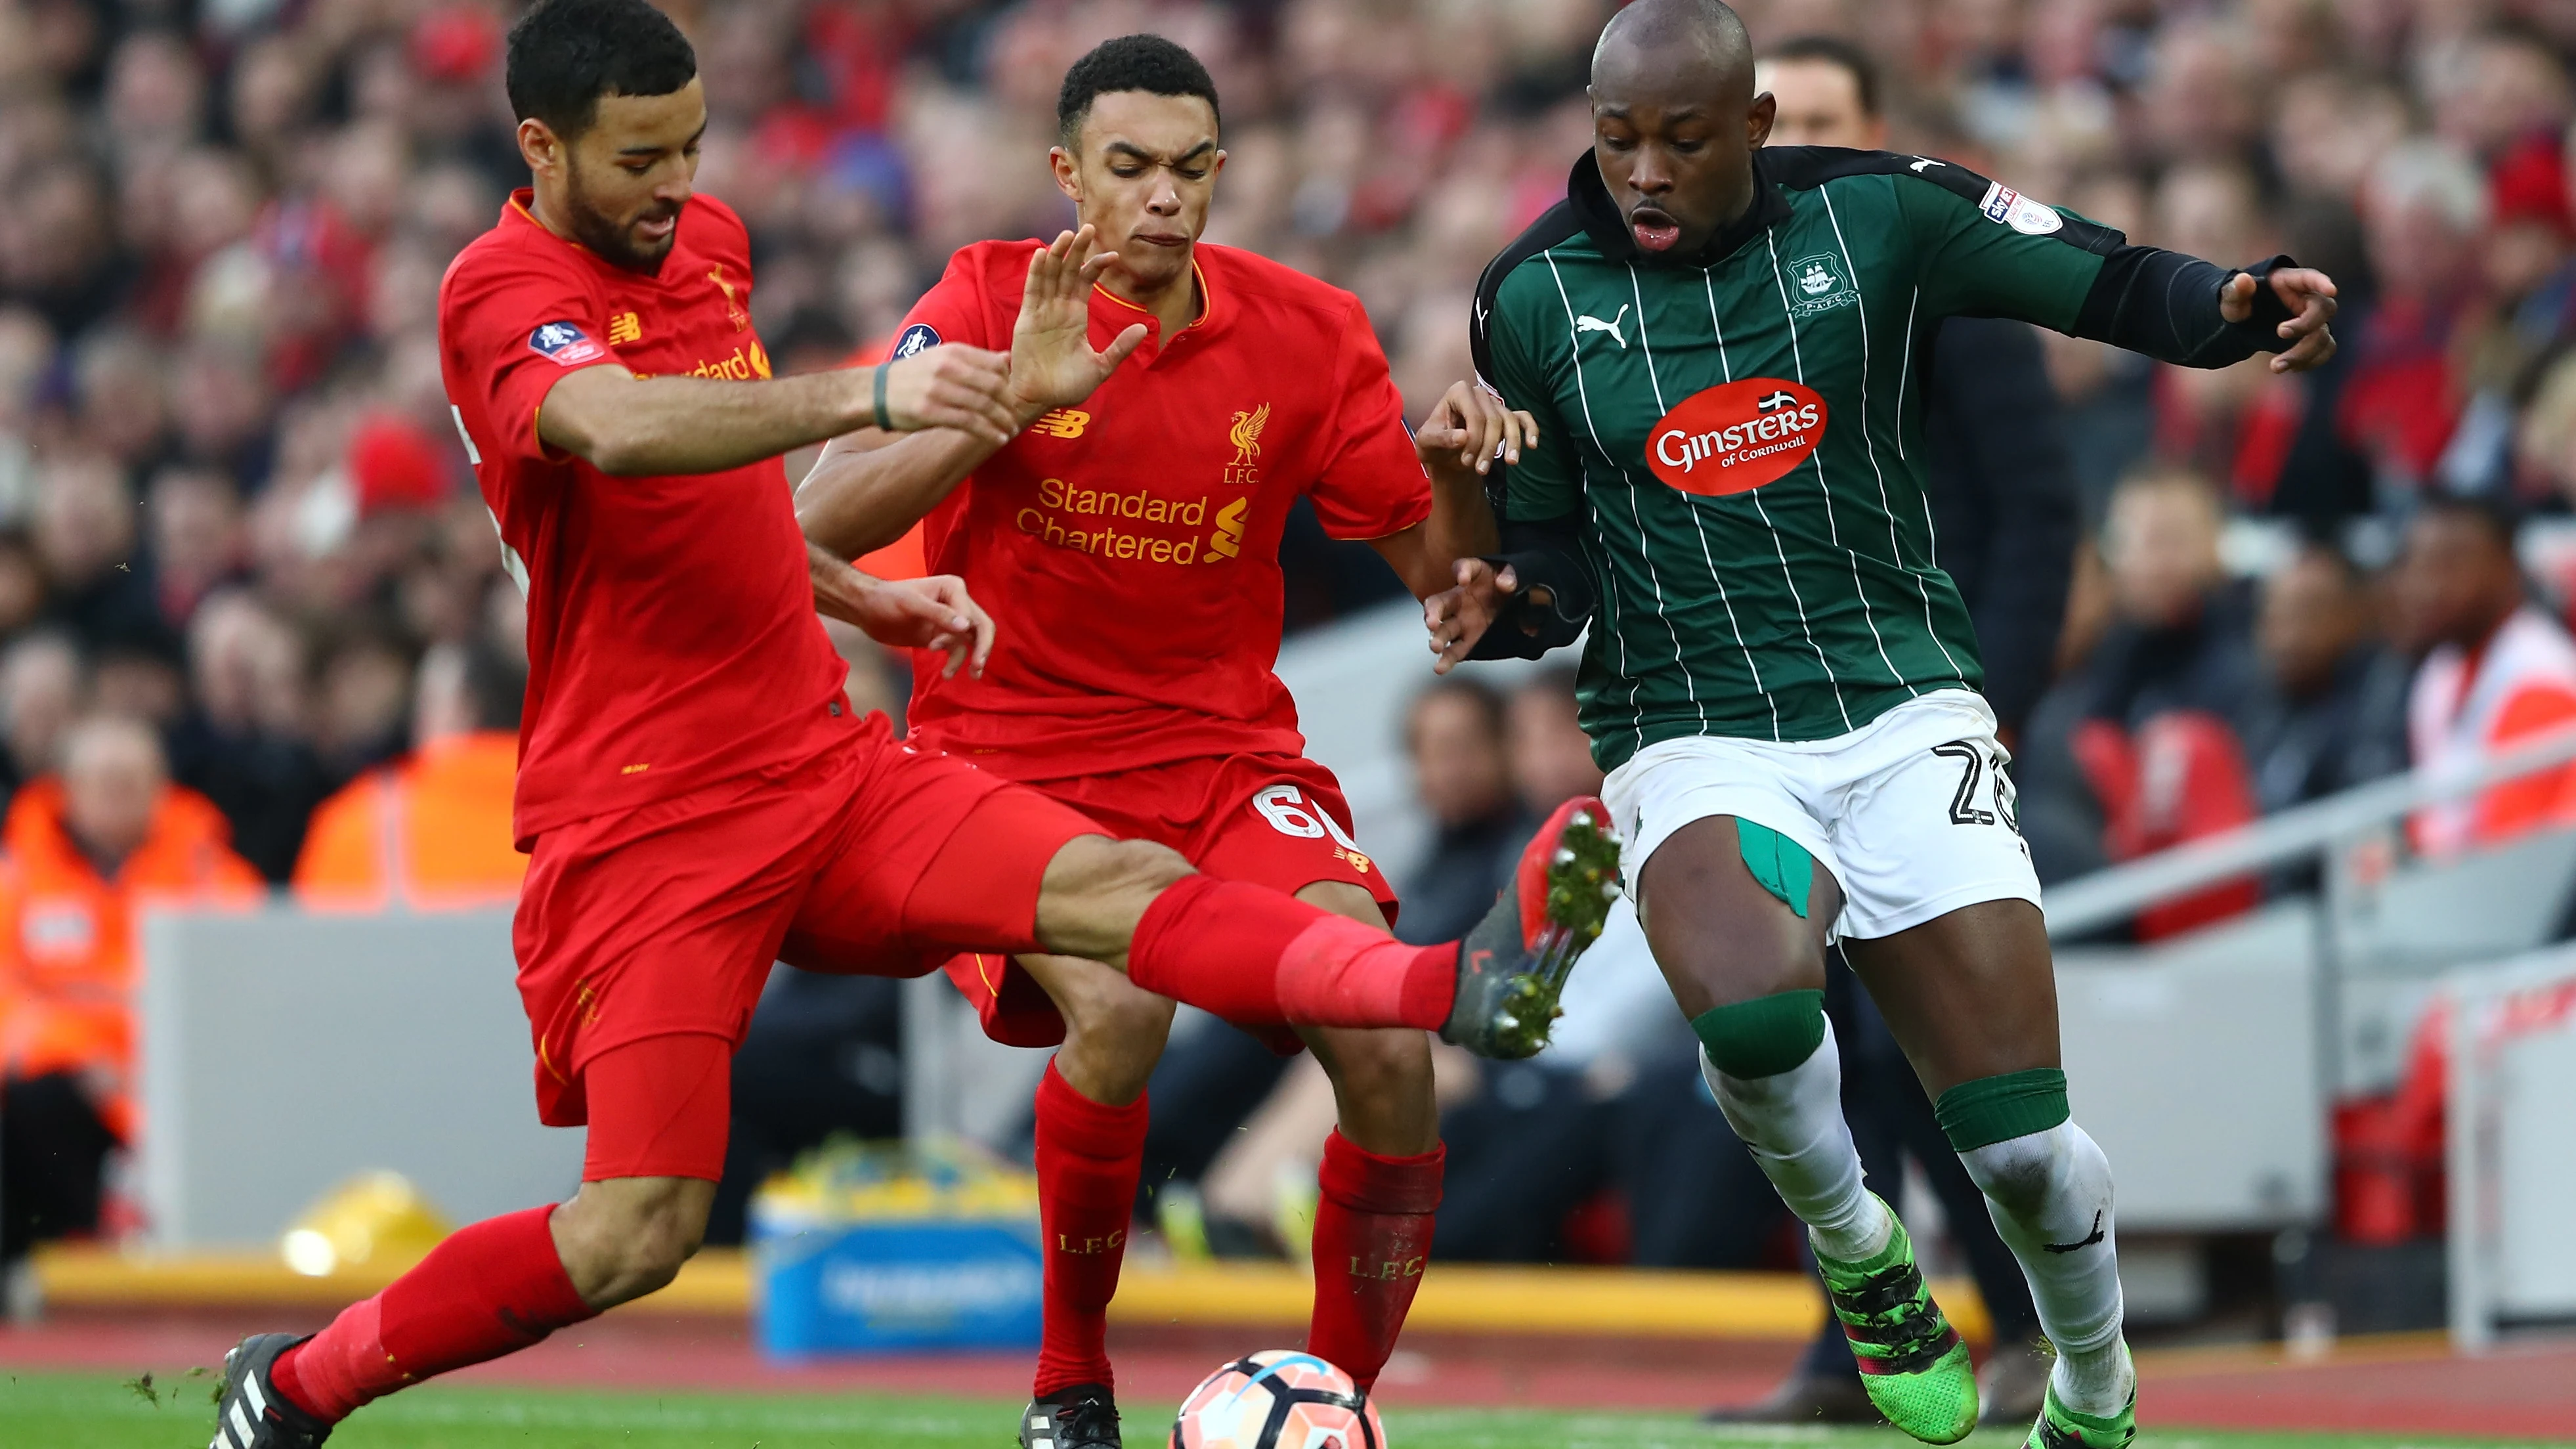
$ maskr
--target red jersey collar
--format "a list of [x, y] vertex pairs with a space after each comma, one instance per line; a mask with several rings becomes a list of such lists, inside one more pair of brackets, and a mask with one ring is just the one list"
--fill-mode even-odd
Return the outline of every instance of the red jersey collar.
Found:
[[1200, 315], [1167, 342], [1162, 336], [1159, 319], [1152, 313], [1112, 293], [1104, 285], [1094, 284], [1091, 300], [1092, 345], [1103, 349], [1129, 326], [1141, 322], [1148, 330], [1137, 360], [1149, 367], [1159, 362], [1169, 347], [1187, 340], [1193, 347], [1211, 340], [1222, 333], [1231, 322], [1230, 298], [1212, 285], [1204, 261], [1204, 243], [1193, 248], [1193, 274], [1201, 302]]
[[[616, 277], [651, 282], [660, 280], [660, 273], [639, 273], [612, 264], [575, 239], [556, 232], [534, 216], [532, 208], [533, 187], [520, 187], [511, 192], [502, 213], [501, 224], [505, 226], [522, 226], [561, 245], [589, 264]], [[687, 209], [684, 205], [680, 221], [686, 225]], [[674, 250], [678, 249], [676, 228]]]

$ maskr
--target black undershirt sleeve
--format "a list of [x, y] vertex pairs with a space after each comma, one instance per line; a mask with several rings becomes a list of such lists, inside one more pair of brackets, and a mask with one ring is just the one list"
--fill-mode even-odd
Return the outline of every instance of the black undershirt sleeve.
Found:
[[2277, 327], [2293, 316], [2267, 282], [2271, 271], [2298, 265], [2285, 254], [2244, 269], [2257, 279], [2251, 318], [2241, 323], [2227, 323], [2219, 309], [2220, 290], [2234, 271], [2175, 251], [2124, 244], [2108, 253], [2071, 329], [2073, 335], [2101, 341], [2170, 363], [2199, 368], [2222, 368], [2259, 353], [2283, 351], [2289, 344], [2277, 335]]
[[[1567, 517], [1533, 522], [1505, 519], [1500, 525], [1503, 552], [1484, 560], [1498, 570], [1509, 565], [1515, 572], [1519, 586], [1467, 656], [1472, 659], [1535, 658], [1578, 639], [1593, 611], [1598, 595], [1591, 569], [1581, 550], [1575, 517]], [[1543, 590], [1552, 597], [1544, 604], [1533, 601], [1531, 593]]]

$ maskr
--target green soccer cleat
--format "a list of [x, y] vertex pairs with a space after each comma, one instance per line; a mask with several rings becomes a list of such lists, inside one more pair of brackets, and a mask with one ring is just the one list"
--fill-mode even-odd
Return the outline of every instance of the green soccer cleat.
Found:
[[1460, 942], [1454, 1006], [1440, 1037], [1490, 1059], [1518, 1059], [1533, 1056], [1546, 1045], [1564, 983], [1577, 958], [1599, 937], [1619, 892], [1619, 846], [1603, 802], [1588, 796], [1566, 801], [1545, 822], [1522, 853], [1510, 883], [1489, 913]]
[[2075, 1412], [2061, 1404], [2052, 1382], [2044, 1394], [2042, 1410], [2027, 1439], [2025, 1449], [2126, 1449], [2135, 1437], [2136, 1394], [2133, 1388], [2125, 1405], [2115, 1415], [2104, 1417]]
[[1829, 1302], [1849, 1341], [1870, 1400], [1890, 1424], [1920, 1441], [1947, 1445], [1965, 1438], [1976, 1426], [1979, 1400], [1969, 1352], [1927, 1290], [1905, 1228], [1890, 1209], [1891, 1236], [1887, 1245], [1866, 1262], [1847, 1263], [1816, 1253]]

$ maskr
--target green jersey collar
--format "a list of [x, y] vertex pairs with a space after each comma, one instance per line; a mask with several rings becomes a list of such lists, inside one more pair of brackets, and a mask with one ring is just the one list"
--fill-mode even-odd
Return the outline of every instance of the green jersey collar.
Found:
[[1663, 256], [1647, 253], [1636, 245], [1622, 213], [1611, 199], [1592, 150], [1587, 148], [1576, 161], [1569, 176], [1568, 201], [1586, 232], [1610, 260], [1635, 263], [1709, 266], [1723, 260], [1756, 236], [1791, 215], [1792, 208], [1768, 173], [1759, 149], [1753, 155], [1754, 201], [1745, 214], [1720, 230], [1697, 252], [1687, 255]]

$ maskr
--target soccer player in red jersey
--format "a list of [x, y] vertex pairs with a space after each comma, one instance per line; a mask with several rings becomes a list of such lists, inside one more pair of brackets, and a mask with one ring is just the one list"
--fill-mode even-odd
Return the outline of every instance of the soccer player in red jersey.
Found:
[[[1457, 559], [1494, 552], [1481, 466], [1535, 436], [1528, 420], [1462, 383], [1411, 437], [1383, 354], [1356, 297], [1255, 254], [1198, 242], [1222, 155], [1216, 92], [1200, 63], [1173, 42], [1141, 34], [1108, 41], [1072, 66], [1062, 85], [1054, 172], [1082, 227], [1052, 245], [989, 241], [964, 248], [908, 317], [893, 354], [922, 357], [956, 344], [1010, 350], [1022, 433], [1005, 447], [952, 430], [836, 441], [798, 492], [806, 536], [842, 560], [882, 546], [923, 513], [929, 569], [962, 577], [1009, 621], [1004, 643], [981, 678], [918, 672], [911, 738], [1043, 790], [1124, 835], [1167, 843], [1209, 874], [1268, 885], [1380, 928], [1397, 904], [1381, 869], [1354, 843], [1338, 782], [1304, 754], [1294, 706], [1272, 670], [1283, 630], [1278, 544], [1291, 505], [1306, 497], [1330, 535], [1370, 541], [1419, 596], [1450, 588]], [[1021, 1443], [1075, 1449], [1118, 1442], [1105, 1324], [1138, 1184], [1147, 1114], [1144, 1086], [1163, 1048], [1173, 1006], [1099, 963], [1055, 955], [977, 954], [950, 966], [996, 1040], [1061, 1047], [1036, 1092], [1036, 1148], [1046, 1249], [1044, 1334]], [[1312, 1252], [1317, 1292], [1307, 1347], [1370, 1386], [1390, 1354], [1426, 1257], [1443, 1164], [1424, 1032], [1304, 1029], [1335, 1085], [1341, 1125], [1325, 1142]]]
[[690, 189], [705, 109], [688, 43], [646, 0], [541, 0], [511, 31], [506, 73], [533, 185], [452, 266], [441, 289], [440, 350], [457, 422], [529, 605], [531, 668], [514, 827], [532, 858], [515, 926], [520, 990], [531, 1020], [540, 1118], [589, 1128], [582, 1186], [572, 1200], [470, 1225], [317, 1335], [254, 1334], [226, 1356], [216, 1449], [310, 1449], [355, 1407], [427, 1377], [514, 1351], [668, 1282], [697, 1245], [724, 1157], [730, 1059], [773, 958], [847, 971], [918, 975], [962, 949], [1069, 952], [1120, 965], [1147, 987], [1258, 1022], [1433, 1027], [1485, 1044], [1535, 1045], [1528, 992], [1601, 913], [1559, 908], [1592, 869], [1534, 867], [1490, 927], [1447, 947], [1417, 948], [1262, 887], [1196, 873], [1167, 846], [1116, 840], [1072, 808], [951, 757], [898, 746], [883, 716], [854, 717], [841, 690], [844, 672], [813, 616], [818, 603], [884, 640], [980, 670], [992, 629], [954, 576], [889, 585], [844, 568], [811, 573], [778, 454], [862, 427], [951, 426], [998, 443], [1018, 426], [1001, 357], [960, 347], [870, 370], [773, 382], [748, 316], [748, 239], [733, 212]]

